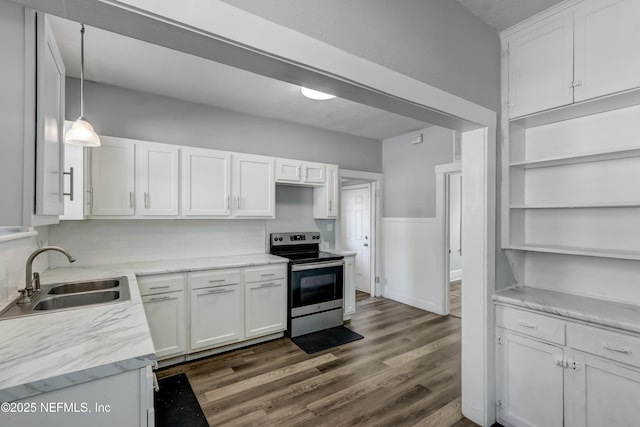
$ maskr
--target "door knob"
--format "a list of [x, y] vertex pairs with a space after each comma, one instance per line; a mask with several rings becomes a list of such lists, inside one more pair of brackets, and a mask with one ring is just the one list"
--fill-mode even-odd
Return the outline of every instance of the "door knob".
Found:
[[362, 245], [365, 247], [366, 247], [370, 246], [366, 243]]

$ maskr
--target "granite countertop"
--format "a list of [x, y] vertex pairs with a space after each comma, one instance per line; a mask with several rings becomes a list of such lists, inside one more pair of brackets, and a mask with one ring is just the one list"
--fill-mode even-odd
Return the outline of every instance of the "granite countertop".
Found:
[[245, 255], [190, 259], [143, 262], [102, 266], [54, 268], [41, 273], [41, 282], [45, 284], [84, 280], [92, 280], [128, 276], [131, 298], [127, 301], [65, 310], [10, 319], [0, 320], [0, 335], [4, 343], [0, 349], [0, 402], [16, 400], [150, 365], [155, 364], [155, 352], [135, 275], [147, 275], [288, 263], [287, 259], [267, 254], [250, 254]]
[[529, 287], [514, 287], [497, 292], [493, 297], [494, 301], [517, 306], [563, 317], [640, 334], [640, 306], [618, 302]]

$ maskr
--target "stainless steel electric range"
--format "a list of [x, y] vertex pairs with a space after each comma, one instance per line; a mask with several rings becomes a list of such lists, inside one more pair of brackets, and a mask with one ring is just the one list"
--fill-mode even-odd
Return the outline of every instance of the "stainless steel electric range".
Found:
[[294, 337], [341, 325], [343, 321], [343, 297], [344, 263], [343, 256], [320, 251], [320, 234], [316, 232], [305, 232], [301, 233], [274, 233], [270, 235], [270, 254], [289, 258], [288, 291], [288, 336]]

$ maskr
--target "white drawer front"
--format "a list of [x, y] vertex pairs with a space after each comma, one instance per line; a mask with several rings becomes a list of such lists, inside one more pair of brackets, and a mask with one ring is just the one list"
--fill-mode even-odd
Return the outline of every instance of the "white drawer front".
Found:
[[561, 320], [525, 311], [496, 306], [496, 322], [497, 326], [534, 337], [556, 343], [561, 345], [565, 345], [565, 323]]
[[138, 285], [142, 296], [168, 292], [183, 291], [185, 283], [183, 274], [178, 273], [176, 274], [168, 274], [137, 277]]
[[245, 269], [245, 281], [248, 283], [256, 282], [260, 281], [284, 279], [287, 277], [287, 269], [286, 264], [280, 264], [282, 265], [263, 267], [254, 267]]
[[640, 339], [626, 335], [580, 325], [569, 324], [567, 335], [568, 345], [575, 349], [638, 367], [640, 367]]
[[198, 289], [208, 287], [229, 285], [241, 283], [241, 275], [240, 270], [214, 270], [210, 271], [189, 273], [189, 283], [191, 289]]

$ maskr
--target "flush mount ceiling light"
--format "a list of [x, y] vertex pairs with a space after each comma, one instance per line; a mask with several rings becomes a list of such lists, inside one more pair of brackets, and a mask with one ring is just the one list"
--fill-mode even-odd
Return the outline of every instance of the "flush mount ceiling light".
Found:
[[100, 146], [100, 139], [91, 125], [84, 115], [84, 35], [85, 29], [84, 24], [81, 24], [81, 61], [80, 84], [80, 116], [74, 123], [70, 129], [65, 134], [64, 142], [71, 145], [94, 147]]
[[302, 95], [310, 99], [317, 100], [329, 100], [335, 98], [335, 95], [333, 95], [322, 92], [304, 87], [301, 87], [301, 91]]

